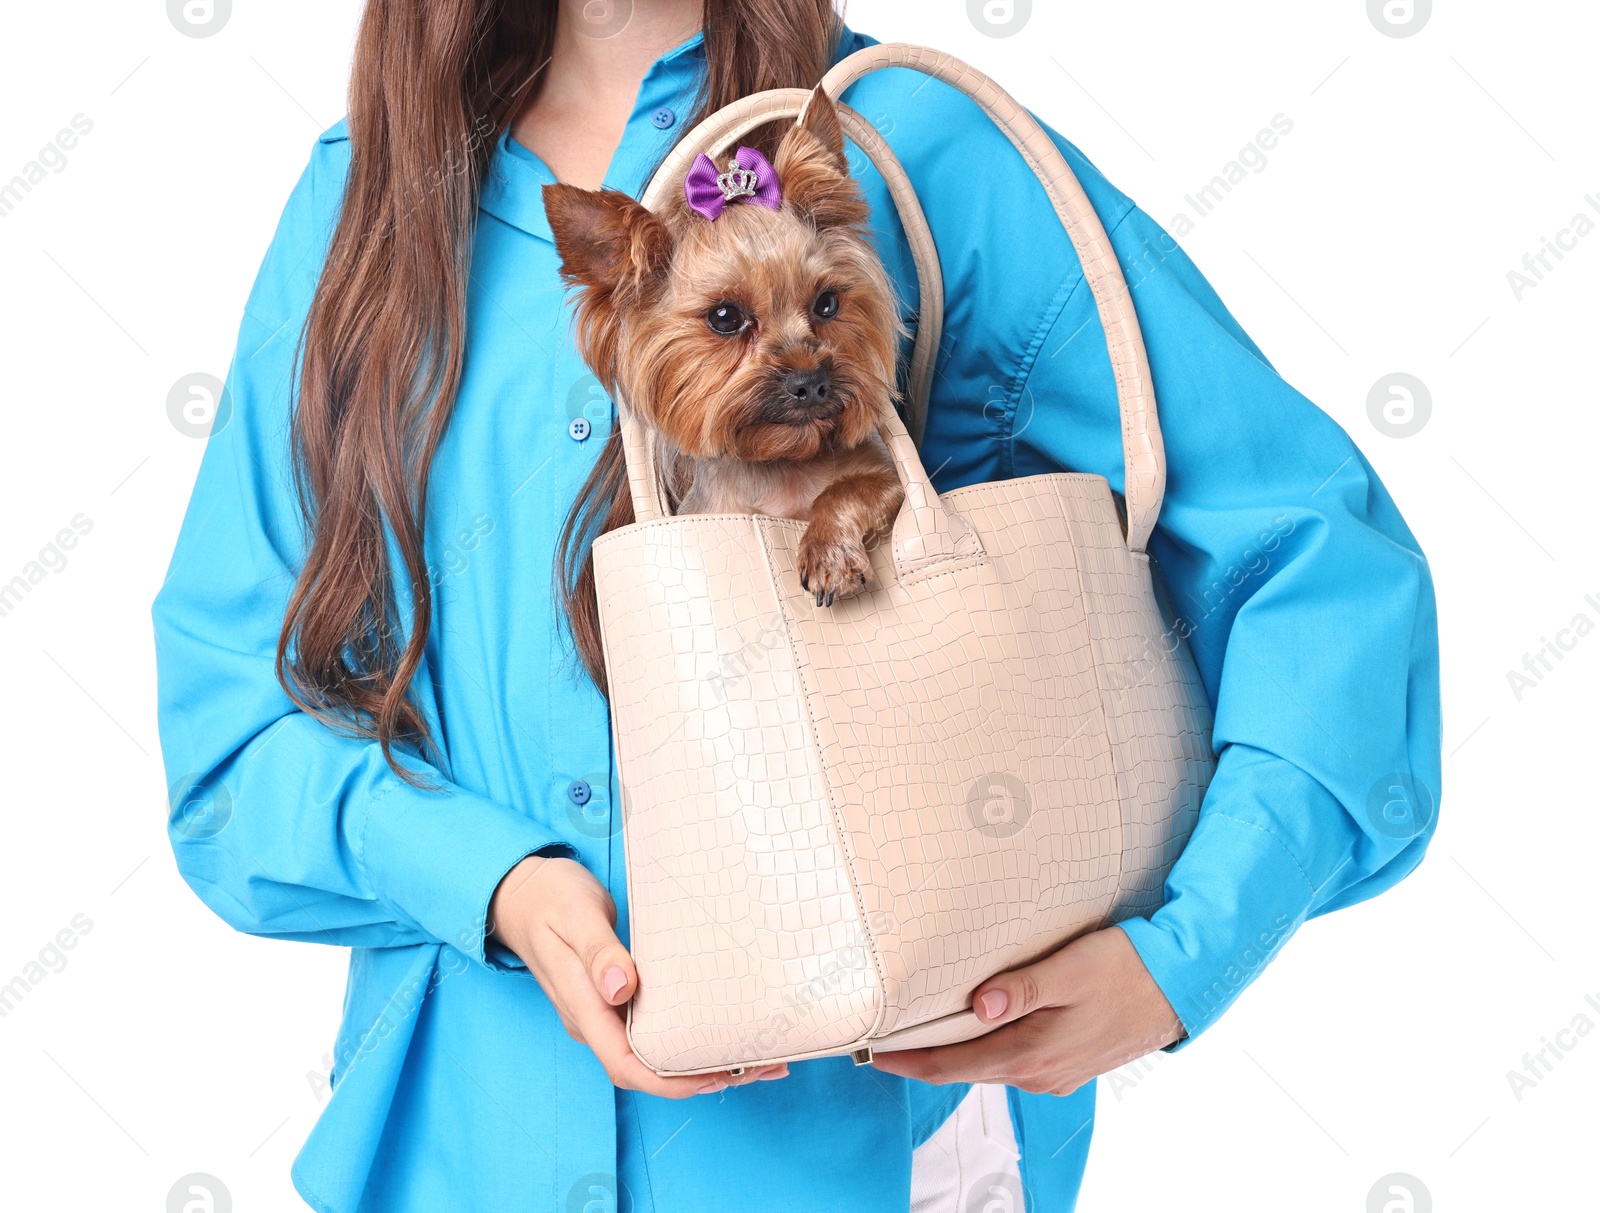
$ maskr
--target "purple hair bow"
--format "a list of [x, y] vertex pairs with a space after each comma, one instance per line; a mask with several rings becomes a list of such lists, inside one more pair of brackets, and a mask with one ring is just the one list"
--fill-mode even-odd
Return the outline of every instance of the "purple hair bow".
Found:
[[727, 170], [721, 174], [712, 160], [703, 153], [697, 157], [685, 180], [685, 195], [691, 208], [708, 220], [715, 220], [729, 203], [745, 199], [775, 210], [781, 208], [781, 190], [775, 170], [761, 152], [753, 148], [740, 146]]

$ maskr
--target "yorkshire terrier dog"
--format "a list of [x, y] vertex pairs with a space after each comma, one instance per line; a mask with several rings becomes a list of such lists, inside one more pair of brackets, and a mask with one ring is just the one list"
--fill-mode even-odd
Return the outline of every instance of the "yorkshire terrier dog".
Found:
[[[868, 205], [849, 173], [837, 111], [818, 88], [802, 120], [783, 137], [771, 164], [755, 149], [741, 147], [725, 173], [701, 154], [670, 209], [659, 217], [619, 190], [589, 191], [563, 184], [544, 186], [544, 201], [565, 281], [575, 296], [575, 340], [581, 356], [607, 389], [655, 434], [668, 490], [678, 513], [759, 513], [808, 522], [798, 550], [801, 583], [820, 608], [867, 586], [872, 573], [867, 546], [891, 528], [904, 494], [875, 423], [894, 405], [896, 354], [903, 331], [892, 286], [871, 242]], [[608, 493], [601, 532], [632, 522], [626, 477], [618, 473], [616, 434], [584, 494]], [[573, 620], [581, 651], [586, 627]]]

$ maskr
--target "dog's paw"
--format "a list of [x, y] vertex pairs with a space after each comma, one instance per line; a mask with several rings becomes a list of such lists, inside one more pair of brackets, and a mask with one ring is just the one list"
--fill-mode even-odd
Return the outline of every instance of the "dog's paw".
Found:
[[859, 538], [830, 538], [816, 533], [814, 529], [808, 529], [802, 539], [797, 556], [801, 587], [813, 596], [818, 606], [832, 606], [835, 601], [860, 591], [868, 585], [871, 574], [871, 564], [865, 545]]

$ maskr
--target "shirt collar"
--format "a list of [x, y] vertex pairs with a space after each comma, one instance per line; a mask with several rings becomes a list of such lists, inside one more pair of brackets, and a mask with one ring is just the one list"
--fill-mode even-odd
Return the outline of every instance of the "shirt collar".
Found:
[[[604, 185], [638, 197], [648, 182], [649, 176], [682, 134], [684, 124], [692, 117], [706, 74], [703, 38], [698, 32], [654, 62], [643, 79], [620, 142], [605, 176]], [[480, 191], [480, 209], [537, 238], [554, 242], [543, 207], [542, 187], [557, 180], [542, 160], [513, 140], [508, 127], [498, 138]], [[834, 58], [842, 57], [863, 40], [843, 26]], [[672, 121], [663, 128], [657, 115], [669, 111]]]

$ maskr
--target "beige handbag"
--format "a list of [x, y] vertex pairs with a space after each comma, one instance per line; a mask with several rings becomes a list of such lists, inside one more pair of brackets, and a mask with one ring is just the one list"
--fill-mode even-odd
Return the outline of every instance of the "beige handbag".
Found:
[[[880, 422], [907, 494], [890, 542], [873, 553], [873, 588], [824, 609], [800, 588], [795, 563], [803, 522], [755, 515], [669, 516], [648, 434], [621, 411], [636, 523], [597, 539], [593, 547], [623, 813], [632, 950], [640, 978], [627, 1023], [634, 1052], [658, 1074], [690, 1074], [778, 1061], [954, 1043], [987, 1031], [970, 1009], [973, 988], [995, 973], [1037, 960], [1078, 935], [1160, 906], [1165, 875], [1187, 840], [1213, 769], [1210, 710], [1186, 646], [1158, 609], [1146, 546], [1164, 495], [1164, 458], [1150, 376], [1131, 297], [1104, 229], [1068, 165], [1036, 121], [983, 74], [923, 47], [880, 44], [847, 57], [822, 82], [831, 97], [877, 67], [909, 65], [969, 93], [994, 118], [1040, 178], [1070, 236], [1098, 306], [1118, 384], [1126, 473], [1125, 528], [1106, 478], [1089, 474], [1048, 474], [935, 493], [907, 427], [893, 414]], [[921, 433], [942, 319], [942, 283], [929, 229], [903, 170], [875, 128], [841, 103], [844, 131], [884, 172], [916, 258], [922, 302], [908, 388], [911, 431]], [[697, 152], [720, 150], [760, 123], [801, 113], [807, 91], [782, 89], [745, 98], [692, 130], [658, 171], [643, 201], [659, 211]]]

